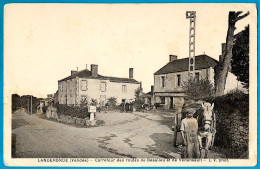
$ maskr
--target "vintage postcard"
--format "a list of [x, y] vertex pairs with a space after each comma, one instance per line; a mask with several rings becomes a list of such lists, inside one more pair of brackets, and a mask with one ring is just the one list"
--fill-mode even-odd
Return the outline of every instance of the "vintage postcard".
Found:
[[4, 12], [4, 161], [6, 166], [75, 166], [98, 167], [189, 166], [256, 166], [257, 160], [257, 5], [252, 3], [226, 4], [183, 4], [176, 3], [158, 4], [62, 4], [15, 3], [5, 5]]

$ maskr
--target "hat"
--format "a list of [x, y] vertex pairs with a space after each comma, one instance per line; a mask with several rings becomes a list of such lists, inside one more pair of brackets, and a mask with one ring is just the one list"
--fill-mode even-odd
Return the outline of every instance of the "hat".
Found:
[[186, 113], [191, 113], [193, 114], [197, 111], [193, 108], [188, 108], [187, 110], [186, 108]]

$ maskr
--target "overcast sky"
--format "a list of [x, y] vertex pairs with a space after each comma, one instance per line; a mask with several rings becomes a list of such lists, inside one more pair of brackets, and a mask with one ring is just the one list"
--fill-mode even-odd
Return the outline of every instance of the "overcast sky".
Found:
[[[185, 12], [189, 10], [197, 10], [196, 27], [196, 55], [204, 53], [218, 60], [218, 57], [221, 53], [221, 43], [225, 42], [228, 23], [228, 12], [231, 10], [240, 10], [245, 11], [254, 9], [253, 5], [215, 4], [120, 4], [12, 4], [5, 7], [4, 28], [4, 45], [5, 89], [12, 93], [25, 94], [33, 94], [34, 96], [43, 97], [50, 93], [55, 93], [58, 87], [58, 80], [69, 76], [71, 70], [76, 70], [76, 66], [81, 70], [86, 68], [86, 63], [90, 69], [90, 64], [98, 64], [98, 70], [99, 74], [107, 76], [124, 77], [128, 77], [128, 71], [130, 67], [134, 67], [134, 78], [142, 82], [145, 93], [150, 91], [150, 86], [153, 85], [153, 74], [169, 61], [169, 54], [178, 55], [178, 59], [188, 57], [189, 53], [188, 49], [189, 41], [189, 20], [186, 19]], [[256, 15], [251, 13], [248, 17], [238, 22], [236, 32], [240, 31], [248, 24], [257, 24], [252, 21]]]

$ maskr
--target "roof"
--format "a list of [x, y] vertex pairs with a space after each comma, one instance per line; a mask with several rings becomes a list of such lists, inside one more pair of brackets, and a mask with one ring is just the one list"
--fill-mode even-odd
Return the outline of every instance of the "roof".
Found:
[[141, 94], [140, 97], [143, 98], [151, 98], [152, 96], [152, 92], [150, 91], [151, 92]]
[[98, 76], [96, 77], [92, 77], [91, 75], [91, 71], [87, 70], [89, 69], [84, 69], [84, 70], [76, 72], [72, 75], [58, 81], [59, 82], [73, 79], [77, 77], [81, 78], [96, 79], [105, 80], [109, 80], [111, 82], [128, 83], [134, 83], [138, 84], [141, 83], [135, 80], [136, 79], [124, 78], [113, 77], [107, 76], [103, 76], [98, 74]]
[[[188, 71], [189, 58], [184, 58], [182, 59], [178, 59], [168, 63], [156, 72], [153, 74], [155, 75], [171, 73], [180, 72]], [[199, 56], [195, 56], [195, 70], [198, 70], [207, 68], [212, 67], [214, 68], [218, 61], [212, 58], [207, 55], [197, 55]]]

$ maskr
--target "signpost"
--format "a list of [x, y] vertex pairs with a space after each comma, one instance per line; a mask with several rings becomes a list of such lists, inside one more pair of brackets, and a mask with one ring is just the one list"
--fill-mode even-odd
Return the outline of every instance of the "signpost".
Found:
[[94, 120], [95, 118], [94, 119], [94, 115], [96, 112], [96, 106], [88, 106], [88, 112], [90, 112], [90, 120]]

